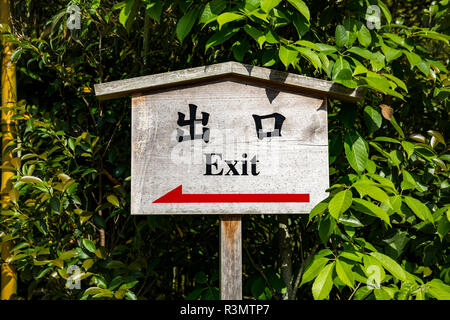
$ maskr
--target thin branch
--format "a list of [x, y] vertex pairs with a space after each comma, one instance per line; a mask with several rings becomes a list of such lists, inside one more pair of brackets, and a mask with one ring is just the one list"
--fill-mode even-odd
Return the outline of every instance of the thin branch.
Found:
[[270, 291], [271, 291], [273, 297], [274, 295], [274, 298], [276, 294], [268, 279], [263, 270], [260, 266], [255, 263], [250, 254], [246, 245], [243, 245], [244, 249], [252, 265], [261, 275]]
[[284, 282], [286, 286], [286, 291], [284, 295], [283, 294], [283, 299], [292, 299], [292, 242], [288, 224], [289, 220], [289, 217], [285, 215], [280, 215], [282, 216], [277, 217], [278, 225], [278, 234], [280, 254], [280, 258], [281, 266], [280, 264], [281, 275]]
[[348, 299], [349, 300], [351, 300], [354, 295], [359, 288], [361, 284], [362, 283], [358, 283], [358, 284]]
[[308, 263], [315, 253], [319, 245], [317, 244], [316, 244], [306, 259], [303, 259], [303, 256], [302, 258], [302, 262], [299, 270], [297, 274], [297, 275], [293, 289], [293, 293], [292, 296], [295, 297], [299, 288], [299, 285], [302, 278], [304, 269], [307, 263]]

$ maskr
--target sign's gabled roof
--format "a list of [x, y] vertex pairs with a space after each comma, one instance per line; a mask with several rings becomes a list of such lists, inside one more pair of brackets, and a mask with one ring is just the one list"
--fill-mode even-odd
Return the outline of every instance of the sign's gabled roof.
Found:
[[271, 86], [276, 88], [300, 92], [320, 97], [327, 97], [346, 101], [355, 102], [361, 99], [364, 94], [364, 88], [349, 89], [339, 84], [333, 82], [280, 71], [233, 62], [226, 62], [217, 64], [176, 71], [144, 76], [98, 84], [95, 85], [95, 92], [97, 97], [102, 100], [116, 98], [129, 95], [154, 91], [219, 79], [239, 79], [259, 84]]

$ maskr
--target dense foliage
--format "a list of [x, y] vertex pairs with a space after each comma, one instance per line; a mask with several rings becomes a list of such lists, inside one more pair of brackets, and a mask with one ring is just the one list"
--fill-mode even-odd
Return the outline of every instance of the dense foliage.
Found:
[[[335, 81], [351, 88], [368, 87], [365, 99], [357, 104], [330, 101], [329, 114], [330, 196], [314, 208], [309, 216], [245, 216], [243, 220], [244, 240], [244, 298], [256, 299], [450, 299], [449, 231], [450, 227], [449, 169], [450, 153], [445, 139], [449, 134], [449, 96], [448, 61], [449, 22], [448, 1], [309, 1], [293, 0], [191, 1], [129, 0], [53, 1], [51, 6], [42, 1], [19, 0], [14, 2], [13, 29], [3, 28], [3, 38], [14, 42], [17, 48], [12, 57], [18, 68], [17, 139], [12, 147], [15, 157], [12, 163], [17, 170], [10, 209], [2, 211], [1, 242], [14, 240], [13, 259], [19, 278], [18, 298], [25, 299], [165, 299], [169, 298], [218, 299], [218, 219], [214, 217], [133, 217], [129, 215], [130, 183], [130, 99], [99, 102], [94, 95], [92, 86], [96, 83], [232, 60]], [[76, 3], [81, 10], [81, 30], [69, 30], [67, 7]], [[69, 288], [75, 274], [81, 281], [81, 287]]]

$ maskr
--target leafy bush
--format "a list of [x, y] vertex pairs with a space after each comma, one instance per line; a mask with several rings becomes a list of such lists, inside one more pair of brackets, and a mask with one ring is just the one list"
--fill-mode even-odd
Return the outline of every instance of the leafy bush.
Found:
[[[94, 83], [232, 60], [283, 70], [335, 81], [350, 88], [367, 87], [366, 98], [357, 104], [329, 101], [330, 196], [315, 207], [309, 216], [244, 216], [244, 257], [244, 297], [254, 299], [450, 299], [450, 262], [448, 256], [450, 222], [449, 189], [449, 150], [444, 137], [448, 137], [448, 2], [336, 1], [267, 0], [225, 1], [163, 1], [143, 0], [78, 2], [82, 15], [82, 30], [68, 30], [65, 24], [68, 1], [60, 0], [51, 9], [36, 2], [20, 1], [14, 9], [15, 24], [11, 33], [5, 32], [3, 37], [18, 44], [12, 59], [18, 63], [19, 94], [26, 102], [16, 108], [18, 127], [13, 164], [18, 173], [14, 178], [11, 207], [3, 212], [1, 242], [14, 240], [13, 259], [19, 274], [19, 298], [74, 299], [103, 298], [173, 298], [206, 299], [217, 298], [217, 220], [213, 217], [129, 217], [129, 143], [130, 115], [128, 99], [98, 102], [91, 92]], [[67, 279], [74, 275], [72, 266], [79, 266], [82, 288], [69, 289]], [[377, 7], [382, 19], [378, 22], [367, 17]], [[24, 12], [36, 12], [34, 21]]]

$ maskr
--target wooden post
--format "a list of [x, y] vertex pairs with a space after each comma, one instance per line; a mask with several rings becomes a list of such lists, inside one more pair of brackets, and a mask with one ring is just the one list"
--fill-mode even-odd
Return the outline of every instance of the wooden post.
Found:
[[[14, 109], [17, 101], [16, 84], [16, 65], [10, 60], [14, 51], [13, 43], [5, 41], [3, 41], [3, 50], [1, 60], [1, 96], [0, 105], [5, 108], [1, 110], [1, 129], [2, 133], [1, 142], [1, 160], [3, 167], [1, 170], [1, 183], [0, 190], [2, 203], [1, 210], [7, 209], [11, 202], [10, 192], [12, 188], [11, 178], [15, 175], [15, 171], [12, 167], [11, 162], [13, 155], [11, 149], [8, 149], [13, 141]], [[2, 244], [1, 257], [5, 261], [1, 266], [1, 300], [9, 300], [17, 291], [17, 275], [14, 267], [9, 261], [12, 255], [10, 250], [13, 246], [13, 242], [7, 242]], [[11, 26], [11, 7], [12, 1], [8, 0], [0, 0], [0, 23]]]
[[220, 218], [220, 290], [221, 300], [242, 300], [242, 243], [241, 220], [241, 215], [222, 215]]

